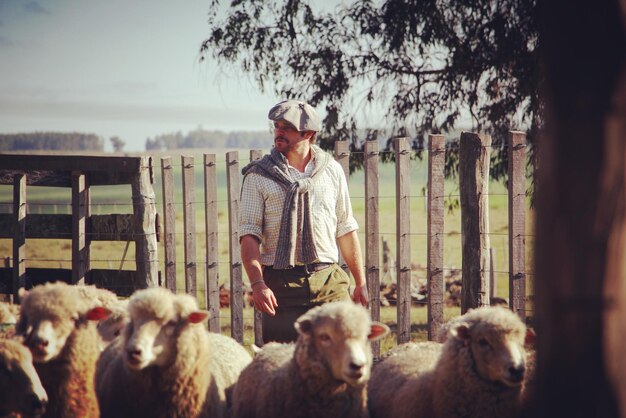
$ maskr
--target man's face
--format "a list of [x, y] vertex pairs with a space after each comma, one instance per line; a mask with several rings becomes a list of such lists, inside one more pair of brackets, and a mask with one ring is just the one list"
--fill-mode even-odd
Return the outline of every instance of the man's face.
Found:
[[287, 122], [281, 120], [274, 122], [274, 143], [276, 150], [284, 154], [296, 148], [301, 142], [309, 140], [305, 132], [299, 132], [294, 126]]

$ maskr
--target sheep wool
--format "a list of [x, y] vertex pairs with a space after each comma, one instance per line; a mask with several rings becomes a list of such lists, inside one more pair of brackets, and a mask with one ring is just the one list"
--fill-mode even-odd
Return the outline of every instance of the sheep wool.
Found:
[[128, 303], [128, 321], [120, 338], [116, 338], [102, 353], [97, 365], [96, 386], [102, 418], [161, 418], [228, 417], [228, 395], [242, 369], [250, 363], [251, 355], [232, 338], [207, 331], [203, 323], [209, 313], [198, 309], [196, 300], [188, 295], [176, 295], [164, 288], [151, 288], [134, 292]]
[[47, 395], [33, 365], [31, 352], [18, 341], [0, 339], [0, 370], [4, 371], [0, 375], [0, 417], [40, 416], [44, 412], [47, 401]]
[[525, 381], [526, 357], [524, 346], [527, 334], [526, 327], [517, 315], [504, 307], [483, 307], [471, 311], [454, 321], [448, 328], [449, 333], [444, 343], [411, 343], [393, 350], [374, 367], [368, 390], [371, 418], [400, 418], [419, 417], [448, 418], [459, 417], [486, 418], [495, 417], [504, 418], [520, 416], [522, 396]]
[[264, 418], [275, 417], [310, 418], [368, 417], [366, 385], [370, 375], [372, 360], [370, 342], [387, 334], [389, 330], [384, 324], [372, 323], [366, 309], [351, 302], [332, 302], [312, 309], [300, 317], [295, 324], [299, 334], [297, 342], [289, 344], [269, 343], [264, 346], [241, 375], [234, 389], [232, 417], [237, 418]]
[[16, 329], [17, 333], [24, 338], [24, 343], [31, 351], [36, 370], [49, 397], [49, 401], [44, 417], [66, 418], [89, 417], [99, 417], [99, 410], [94, 385], [95, 365], [100, 352], [98, 336], [95, 323], [105, 311], [96, 306], [98, 302], [87, 298], [74, 286], [61, 282], [55, 282], [37, 286], [25, 294], [21, 304], [20, 315]]

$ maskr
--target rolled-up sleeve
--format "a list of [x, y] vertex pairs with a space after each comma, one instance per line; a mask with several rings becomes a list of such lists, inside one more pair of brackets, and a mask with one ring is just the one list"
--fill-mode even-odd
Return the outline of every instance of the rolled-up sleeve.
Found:
[[359, 228], [358, 224], [355, 218], [354, 218], [346, 179], [342, 169], [337, 174], [338, 178], [338, 196], [336, 208], [337, 225], [336, 238], [338, 238], [352, 231], [358, 230]]
[[248, 235], [256, 236], [261, 241], [262, 239], [263, 218], [264, 210], [264, 199], [258, 184], [260, 177], [256, 174], [252, 173], [244, 176], [241, 190], [239, 214], [239, 238]]

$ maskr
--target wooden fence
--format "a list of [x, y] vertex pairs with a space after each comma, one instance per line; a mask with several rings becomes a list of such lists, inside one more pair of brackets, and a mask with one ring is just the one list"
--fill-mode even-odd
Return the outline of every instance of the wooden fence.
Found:
[[[13, 186], [12, 214], [0, 214], [0, 238], [12, 239], [12, 264], [0, 268], [0, 285], [5, 294], [11, 294], [14, 301], [19, 302], [19, 288], [27, 288], [49, 281], [59, 280], [74, 284], [91, 284], [110, 289], [121, 295], [127, 296], [139, 288], [158, 285], [156, 200], [152, 185], [154, 181], [151, 157], [109, 157], [44, 155], [35, 156], [0, 154], [0, 184]], [[71, 239], [72, 254], [71, 269], [27, 267], [25, 253], [26, 239]], [[135, 241], [136, 270], [91, 269], [90, 246], [92, 241]], [[97, 215], [91, 213], [90, 191], [92, 187], [131, 184], [133, 214], [115, 214]], [[27, 214], [27, 188], [31, 186], [71, 188], [71, 214]]]
[[[487, 192], [491, 140], [489, 136], [463, 132], [460, 141], [460, 174], [461, 208], [463, 223], [463, 311], [489, 303], [489, 260]], [[430, 135], [428, 143], [427, 243], [428, 337], [434, 338], [443, 321], [445, 287], [443, 271], [444, 227], [444, 173], [446, 144], [443, 135]], [[511, 309], [524, 319], [526, 315], [525, 226], [526, 201], [525, 150], [525, 135], [518, 132], [511, 132], [508, 141], [509, 157], [509, 299]], [[395, 196], [396, 222], [397, 343], [409, 342], [411, 326], [410, 310], [411, 306], [410, 281], [411, 265], [410, 226], [410, 146], [405, 138], [394, 139], [396, 192]], [[365, 173], [365, 243], [365, 268], [369, 291], [372, 319], [380, 319], [380, 224], [378, 207], [379, 199], [379, 150], [377, 141], [368, 141], [365, 145], [364, 165]], [[237, 341], [243, 342], [243, 315], [244, 303], [242, 267], [239, 250], [238, 223], [238, 211], [241, 177], [240, 156], [236, 150], [226, 154], [226, 170], [228, 194], [229, 273], [230, 283], [231, 334]], [[215, 154], [205, 154], [204, 159], [204, 201], [206, 241], [205, 303], [212, 313], [208, 328], [214, 331], [220, 331], [218, 294], [217, 237], [218, 233], [216, 159]], [[195, 261], [195, 241], [194, 158], [182, 156], [182, 165], [185, 271], [185, 291], [195, 294], [197, 287], [197, 265]], [[165, 156], [162, 160], [163, 207], [165, 258], [165, 286], [176, 291], [174, 189], [171, 158]], [[334, 155], [348, 176], [349, 151], [347, 141], [336, 141]], [[262, 345], [260, 316], [256, 312], [254, 318], [255, 344]], [[244, 159], [255, 160], [262, 156], [262, 151], [253, 150]], [[374, 349], [377, 354], [379, 349], [376, 344]]]
[[[0, 237], [13, 239], [13, 267], [0, 269], [0, 283], [7, 283], [17, 299], [18, 287], [34, 285], [54, 277], [73, 283], [93, 283], [125, 295], [137, 288], [160, 285], [156, 247], [157, 242], [156, 200], [152, 189], [153, 169], [150, 157], [35, 157], [0, 155], [0, 184], [14, 184], [13, 215], [0, 215]], [[197, 239], [194, 158], [181, 156], [183, 233], [177, 235], [174, 171], [174, 164], [171, 157], [161, 157], [163, 247], [163, 286], [175, 292], [183, 291], [195, 295], [204, 288], [204, 303], [211, 312], [208, 329], [219, 332], [221, 328], [219, 311], [217, 162], [215, 154], [204, 154], [203, 159], [203, 205], [206, 250], [203, 263], [196, 260]], [[489, 303], [490, 287], [489, 274], [490, 270], [487, 190], [491, 141], [489, 136], [463, 132], [460, 139], [460, 196], [463, 240], [462, 261], [462, 311]], [[430, 135], [428, 141], [427, 226], [427, 303], [428, 337], [433, 340], [443, 322], [445, 289], [444, 276], [444, 175], [446, 143], [443, 135]], [[511, 131], [508, 142], [509, 177], [508, 181], [509, 305], [523, 320], [526, 315], [525, 217], [526, 210], [525, 135]], [[409, 342], [411, 327], [411, 292], [410, 157], [412, 152], [406, 138], [396, 138], [394, 142], [395, 170], [397, 321], [397, 343]], [[364, 181], [365, 217], [364, 226], [365, 270], [369, 290], [371, 316], [377, 321], [380, 317], [380, 289], [381, 280], [379, 199], [379, 147], [377, 141], [367, 141], [364, 150]], [[240, 156], [237, 151], [226, 152], [227, 202], [231, 336], [243, 343], [244, 317], [244, 280], [239, 248], [238, 213], [241, 176]], [[72, 237], [72, 270], [28, 269], [22, 261], [25, 238], [50, 238]], [[98, 239], [136, 241], [136, 271], [96, 270], [89, 269], [89, 242]], [[24, 214], [26, 184], [72, 187], [72, 215], [44, 215]], [[98, 185], [132, 183], [134, 215], [90, 215], [89, 187]], [[176, 236], [183, 236], [184, 260], [184, 289], [177, 289]], [[346, 141], [336, 141], [334, 155], [348, 177], [350, 152]], [[260, 313], [254, 312], [255, 343], [262, 346]], [[252, 150], [244, 159], [255, 160], [262, 156], [261, 150]], [[198, 276], [206, 282], [198, 287]], [[379, 345], [375, 343], [374, 352], [379, 353]]]

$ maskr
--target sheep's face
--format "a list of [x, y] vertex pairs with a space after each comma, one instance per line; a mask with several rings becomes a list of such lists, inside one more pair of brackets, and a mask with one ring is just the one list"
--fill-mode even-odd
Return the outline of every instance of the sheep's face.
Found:
[[67, 313], [64, 316], [58, 315], [54, 312], [22, 312], [16, 331], [25, 337], [24, 342], [31, 352], [36, 363], [44, 363], [53, 360], [60, 354], [77, 323], [80, 319], [78, 313]]
[[35, 417], [44, 414], [48, 398], [32, 363], [32, 356], [28, 349], [15, 341], [7, 340], [0, 342], [0, 413], [17, 412], [27, 416]]
[[311, 315], [306, 314], [297, 321], [296, 326], [299, 333], [310, 340], [319, 356], [324, 359], [333, 377], [350, 385], [355, 386], [364, 384], [370, 377], [372, 358], [370, 342], [380, 338], [388, 333], [389, 329], [385, 325], [377, 323], [371, 324], [366, 310], [347, 311], [356, 315], [346, 319], [340, 311], [340, 315], [335, 315], [330, 307], [328, 317], [323, 314], [314, 317], [315, 312], [325, 312], [321, 310], [312, 311]]
[[521, 385], [525, 377], [526, 357], [524, 346], [525, 334], [522, 329], [507, 330], [506, 332], [485, 327], [476, 326], [471, 329], [462, 323], [457, 329], [457, 337], [465, 339], [470, 348], [478, 374], [484, 379], [500, 383], [508, 387], [517, 387]]
[[99, 334], [104, 342], [108, 343], [112, 341], [121, 334], [127, 322], [127, 317], [124, 312], [118, 312], [99, 322], [97, 328]]
[[138, 316], [131, 319], [126, 326], [124, 331], [126, 356], [126, 363], [128, 367], [134, 370], [141, 370], [150, 366], [164, 366], [170, 363], [175, 351], [176, 336], [179, 325], [179, 321], [175, 319], [155, 318]]

